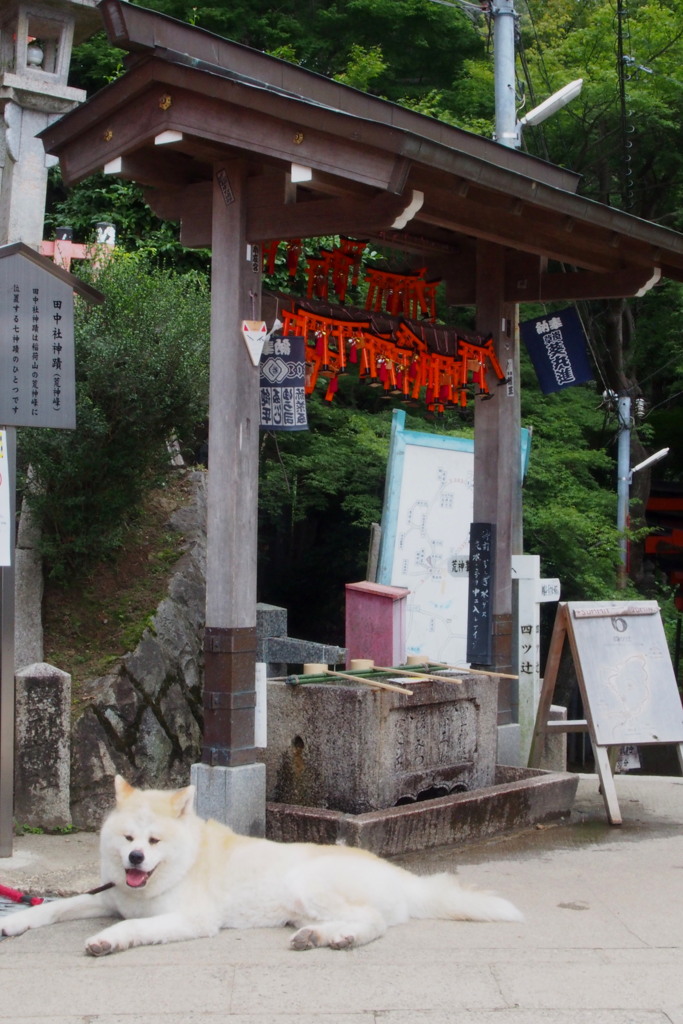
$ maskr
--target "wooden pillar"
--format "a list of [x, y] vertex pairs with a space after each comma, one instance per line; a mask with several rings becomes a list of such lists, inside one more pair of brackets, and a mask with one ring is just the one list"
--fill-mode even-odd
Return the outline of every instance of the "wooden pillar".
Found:
[[214, 766], [232, 766], [254, 763], [258, 454], [259, 427], [258, 368], [253, 365], [242, 335], [241, 322], [260, 317], [260, 275], [248, 258], [246, 235], [246, 167], [241, 161], [229, 161], [214, 167], [212, 222], [212, 286], [207, 533], [206, 603], [203, 763]]
[[[477, 248], [476, 275], [476, 327], [481, 338], [493, 336], [497, 357], [504, 372], [512, 367], [511, 379], [501, 386], [491, 383], [492, 397], [488, 400], [477, 397], [475, 411], [474, 481], [474, 521], [495, 523], [496, 541], [494, 567], [493, 626], [493, 668], [503, 672], [513, 672], [512, 598], [511, 556], [522, 552], [520, 411], [518, 317], [517, 306], [504, 302], [505, 252], [501, 245], [479, 240]], [[502, 725], [514, 720], [516, 693], [510, 681], [501, 680], [499, 703], [499, 721]]]

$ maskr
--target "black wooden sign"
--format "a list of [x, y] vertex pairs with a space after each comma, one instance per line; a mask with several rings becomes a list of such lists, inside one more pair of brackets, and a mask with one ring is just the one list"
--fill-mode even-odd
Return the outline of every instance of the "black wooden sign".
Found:
[[467, 661], [474, 665], [492, 665], [493, 605], [493, 558], [495, 546], [495, 523], [472, 523], [470, 529], [470, 554], [467, 643]]

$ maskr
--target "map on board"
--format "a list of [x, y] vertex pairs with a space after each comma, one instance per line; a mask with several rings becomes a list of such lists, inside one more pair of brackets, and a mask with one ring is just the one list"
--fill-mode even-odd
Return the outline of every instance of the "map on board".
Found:
[[473, 440], [404, 430], [405, 412], [395, 412], [384, 509], [377, 582], [408, 588], [406, 634], [407, 654], [423, 655], [433, 661], [462, 666], [466, 655], [468, 586], [469, 533], [473, 509]]
[[[470, 527], [473, 517], [474, 444], [473, 439], [405, 430], [405, 411], [395, 410], [393, 416], [376, 583], [407, 587], [407, 654], [423, 655], [433, 661], [458, 666], [466, 666]], [[523, 475], [529, 458], [530, 440], [529, 430], [521, 430], [521, 464]]]

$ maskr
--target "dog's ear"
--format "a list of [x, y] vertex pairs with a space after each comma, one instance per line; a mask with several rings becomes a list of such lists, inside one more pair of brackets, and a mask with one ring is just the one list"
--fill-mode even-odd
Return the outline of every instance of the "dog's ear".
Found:
[[119, 803], [131, 795], [134, 791], [134, 787], [125, 781], [121, 775], [116, 775], [114, 781], [115, 791], [117, 803]]
[[193, 813], [194, 809], [194, 801], [196, 788], [194, 784], [176, 791], [172, 796], [171, 804], [177, 817], [182, 817]]

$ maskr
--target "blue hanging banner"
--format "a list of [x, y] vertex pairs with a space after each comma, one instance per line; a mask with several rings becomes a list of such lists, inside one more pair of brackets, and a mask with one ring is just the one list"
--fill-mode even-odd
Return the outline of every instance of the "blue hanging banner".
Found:
[[519, 324], [521, 335], [535, 369], [542, 392], [548, 394], [595, 379], [587, 354], [586, 338], [578, 314], [574, 308], [570, 307], [563, 310]]
[[271, 335], [265, 342], [260, 363], [260, 427], [270, 431], [276, 430], [295, 431], [308, 429], [305, 388], [305, 339], [300, 336], [289, 336]]

